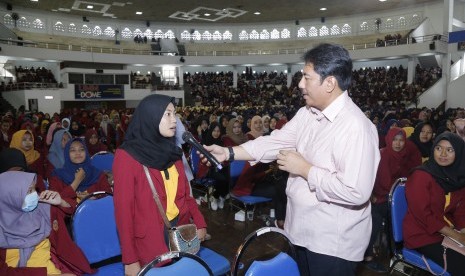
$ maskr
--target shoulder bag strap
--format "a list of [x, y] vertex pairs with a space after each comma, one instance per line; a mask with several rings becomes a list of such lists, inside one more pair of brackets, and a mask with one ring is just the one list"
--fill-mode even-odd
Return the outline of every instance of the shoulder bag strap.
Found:
[[162, 217], [167, 228], [170, 229], [171, 227], [165, 212], [164, 213], [164, 208], [163, 208], [158, 195], [154, 186], [149, 170], [144, 164], [143, 166], [144, 170], [148, 181], [150, 185], [150, 187], [152, 191], [153, 197], [160, 213]]

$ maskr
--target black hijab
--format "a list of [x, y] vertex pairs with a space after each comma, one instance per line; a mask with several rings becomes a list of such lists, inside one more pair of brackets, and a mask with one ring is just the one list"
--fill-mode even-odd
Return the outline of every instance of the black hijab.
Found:
[[[443, 188], [446, 193], [453, 192], [465, 188], [465, 143], [463, 139], [456, 134], [448, 132], [440, 134], [435, 140], [431, 152], [431, 157], [419, 169], [430, 173], [441, 187]], [[434, 149], [441, 140], [446, 140], [450, 142], [455, 151], [455, 160], [451, 165], [444, 167], [439, 165], [434, 158]]]
[[169, 103], [175, 103], [174, 97], [154, 94], [146, 97], [142, 100], [136, 109], [126, 132], [124, 141], [120, 148], [124, 149], [136, 160], [146, 166], [152, 168], [162, 171], [166, 170], [182, 157], [182, 152], [181, 148], [177, 147], [175, 143], [175, 137], [168, 138], [161, 135], [159, 129], [160, 122]]
[[425, 143], [421, 142], [420, 139], [420, 134], [424, 125], [429, 125], [434, 130], [433, 126], [431, 123], [427, 122], [421, 122], [416, 125], [412, 134], [409, 138], [417, 147], [421, 153], [422, 157], [433, 157], [431, 156], [430, 155], [432, 148], [433, 142], [431, 139], [429, 142]]
[[27, 163], [24, 155], [19, 149], [13, 148], [4, 148], [0, 153], [0, 173], [2, 173], [14, 167], [19, 167], [23, 169], [23, 171], [27, 171]]
[[[215, 122], [214, 122], [210, 124], [208, 130], [207, 128], [206, 136], [203, 142], [205, 145], [209, 146], [214, 144], [217, 145], [223, 146], [223, 143], [221, 137], [221, 126], [219, 123]], [[214, 138], [212, 135], [212, 133], [216, 127], [218, 127], [220, 131], [220, 135], [218, 138]]]

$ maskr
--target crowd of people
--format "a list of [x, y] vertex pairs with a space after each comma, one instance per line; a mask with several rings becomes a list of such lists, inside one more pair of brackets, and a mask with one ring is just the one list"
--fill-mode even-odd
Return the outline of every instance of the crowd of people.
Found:
[[[217, 180], [210, 204], [213, 210], [222, 209], [229, 192], [238, 195], [259, 195], [272, 197], [276, 212], [276, 226], [285, 229], [297, 247], [299, 269], [303, 275], [354, 275], [356, 264], [363, 260], [367, 267], [379, 271], [385, 269], [375, 261], [376, 250], [375, 241], [387, 212], [387, 194], [394, 180], [399, 177], [408, 177], [407, 199], [410, 207], [406, 219], [406, 247], [417, 249], [443, 266], [442, 254], [438, 255], [441, 233], [465, 243], [465, 184], [465, 110], [461, 108], [440, 109], [408, 108], [403, 100], [397, 98], [398, 93], [405, 94], [406, 70], [402, 68], [352, 70], [352, 63], [347, 51], [339, 46], [323, 44], [305, 53], [303, 71], [294, 75], [289, 86], [285, 85], [286, 75], [282, 73], [253, 73], [251, 68], [239, 78], [237, 89], [231, 89], [232, 73], [185, 74], [185, 79], [192, 89], [192, 93], [206, 105], [195, 107], [175, 107], [173, 98], [156, 94], [144, 98], [136, 109], [110, 110], [80, 110], [75, 108], [52, 114], [26, 111], [22, 108], [2, 114], [0, 190], [15, 202], [13, 208], [3, 198], [0, 205], [15, 210], [10, 217], [0, 219], [1, 235], [13, 235], [8, 240], [0, 240], [0, 267], [6, 271], [10, 267], [33, 267], [31, 259], [39, 243], [43, 246], [41, 264], [47, 264], [47, 274], [79, 274], [93, 272], [77, 247], [73, 258], [68, 259], [53, 241], [51, 230], [66, 236], [66, 227], [55, 227], [53, 218], [58, 207], [60, 216], [57, 224], [73, 213], [79, 200], [96, 190], [114, 191], [117, 226], [120, 235], [126, 275], [134, 275], [152, 258], [166, 250], [166, 235], [161, 218], [145, 211], [155, 209], [148, 178], [157, 179], [155, 189], [161, 196], [168, 218], [173, 225], [194, 220], [201, 240], [206, 239], [206, 224], [190, 191], [189, 183], [181, 157], [189, 152], [188, 145], [178, 146], [174, 140], [177, 119], [221, 162], [240, 160], [257, 161], [257, 165], [247, 164], [233, 189], [229, 191], [228, 170], [216, 171], [205, 165], [199, 172]], [[115, 153], [113, 187], [108, 175], [92, 166], [89, 158], [96, 153], [107, 150]], [[24, 216], [34, 217], [38, 225], [27, 225], [43, 232], [34, 240], [25, 232], [24, 236], [6, 227], [9, 221]], [[441, 76], [438, 69], [424, 70], [417, 66], [415, 92], [419, 93]], [[446, 257], [451, 275], [464, 275], [461, 267], [465, 257], [448, 252]], [[13, 240], [28, 239], [28, 245], [22, 248]], [[427, 215], [428, 210], [436, 214], [433, 218]], [[19, 254], [12, 252], [12, 248], [21, 249]]]

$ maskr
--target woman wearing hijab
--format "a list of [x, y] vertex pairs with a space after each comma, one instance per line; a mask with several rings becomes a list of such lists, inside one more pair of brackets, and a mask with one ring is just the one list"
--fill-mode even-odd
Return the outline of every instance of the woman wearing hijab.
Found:
[[52, 142], [54, 135], [56, 129], [61, 128], [61, 123], [59, 122], [53, 122], [48, 129], [46, 139], [46, 145], [49, 146], [53, 143]]
[[86, 144], [89, 154], [91, 157], [97, 153], [102, 151], [106, 151], [108, 150], [107, 146], [100, 142], [97, 131], [94, 129], [88, 129], [86, 132], [85, 136], [85, 140]]
[[44, 163], [44, 159], [42, 155], [38, 151], [34, 149], [34, 136], [31, 131], [27, 130], [19, 130], [13, 134], [12, 139], [10, 145], [11, 148], [15, 148], [21, 151], [24, 155], [26, 159], [28, 168], [33, 172], [38, 174], [43, 177], [45, 174]]
[[94, 272], [90, 267], [86, 258], [82, 252], [71, 239], [66, 228], [64, 218], [60, 209], [66, 209], [70, 207], [57, 192], [48, 190], [38, 194], [35, 188], [36, 174], [16, 171], [8, 171], [0, 174], [0, 209], [3, 213], [0, 217], [0, 275], [26, 275], [30, 276], [63, 275], [80, 275]]
[[77, 118], [71, 121], [71, 124], [69, 130], [68, 130], [70, 134], [71, 134], [73, 138], [83, 138], [85, 133], [85, 128], [80, 122]]
[[257, 116], [252, 117], [250, 127], [250, 131], [246, 133], [248, 140], [253, 140], [263, 135], [264, 134], [263, 123], [261, 117], [257, 115]]
[[425, 162], [430, 157], [431, 149], [431, 148], [433, 144], [433, 133], [434, 135], [432, 123], [426, 122], [422, 122], [418, 124], [417, 124], [414, 131], [410, 137], [409, 139], [416, 145], [422, 156], [422, 162]]
[[61, 122], [61, 127], [66, 130], [69, 131], [70, 125], [71, 125], [70, 120], [69, 118], [63, 118]]
[[109, 147], [114, 147], [115, 136], [115, 131], [111, 123], [110, 124], [110, 119], [108, 115], [106, 115], [106, 114], [102, 116], [102, 122], [100, 123], [99, 134], [100, 137], [103, 143], [107, 145]]
[[[212, 195], [210, 199], [210, 205], [212, 210], [215, 211], [219, 208], [223, 210], [224, 206], [225, 198], [229, 191], [229, 183], [228, 174], [229, 166], [225, 166], [220, 170], [210, 167], [203, 163], [199, 161], [199, 167], [198, 172], [196, 177], [201, 178], [206, 177], [211, 178], [215, 180], [215, 190]], [[208, 146], [213, 144], [223, 146], [223, 142], [221, 138], [221, 130], [219, 122], [214, 122], [210, 124], [204, 139], [203, 143]]]
[[270, 116], [266, 115], [262, 117], [262, 121], [263, 125], [264, 135], [268, 135], [270, 134], [272, 130], [270, 128]]
[[175, 143], [176, 120], [173, 97], [155, 94], [146, 97], [141, 101], [135, 112], [122, 146], [116, 150], [113, 167], [114, 177], [114, 197], [116, 222], [122, 250], [122, 261], [125, 266], [125, 275], [134, 276], [140, 271], [141, 267], [149, 262], [158, 255], [169, 251], [165, 237], [167, 233], [162, 218], [153, 198], [152, 192], [143, 167], [147, 167], [167, 216], [172, 225], [181, 225], [193, 222], [197, 227], [197, 233], [200, 240], [204, 240], [206, 232], [206, 223], [198, 208], [195, 199], [191, 197], [189, 184], [185, 175], [181, 157], [182, 151]]
[[223, 143], [225, 147], [231, 147], [240, 145], [245, 142], [248, 141], [247, 137], [242, 131], [242, 127], [241, 122], [236, 118], [234, 118], [230, 120], [226, 129], [226, 133], [227, 134], [222, 137]]
[[[8, 148], [0, 151], [0, 173], [8, 171], [17, 171], [32, 172], [28, 167], [25, 156], [21, 150], [14, 148]], [[41, 175], [37, 174], [36, 190], [39, 192], [46, 190], [45, 184]]]
[[64, 200], [68, 202], [72, 207], [73, 211], [79, 201], [87, 195], [97, 191], [105, 191], [111, 193], [112, 190], [105, 173], [92, 165], [90, 157], [84, 142], [79, 138], [74, 138], [67, 142], [64, 151], [64, 164], [62, 168], [55, 168], [49, 180], [50, 189], [59, 192]]
[[59, 129], [53, 136], [53, 143], [51, 144], [46, 163], [46, 170], [45, 177], [49, 179], [54, 169], [62, 168], [64, 164], [65, 160], [64, 149], [67, 143], [71, 138], [71, 134], [67, 131], [63, 129]]
[[372, 229], [370, 242], [365, 254], [366, 267], [376, 271], [385, 271], [386, 269], [380, 264], [374, 261], [374, 250], [373, 246], [382, 228], [382, 222], [388, 218], [388, 195], [395, 180], [401, 177], [407, 177], [412, 169], [421, 165], [421, 154], [413, 143], [406, 138], [406, 134], [404, 130], [397, 127], [392, 127], [388, 132], [385, 138], [386, 146], [380, 150], [381, 155], [381, 159], [379, 164], [371, 199], [372, 205]]
[[408, 209], [403, 223], [404, 243], [407, 248], [414, 249], [444, 268], [443, 252], [446, 254], [447, 270], [452, 276], [465, 275], [464, 265], [465, 261], [465, 256], [451, 249], [445, 250], [441, 244], [444, 236], [450, 237], [465, 245], [465, 142], [457, 135], [446, 131], [435, 139], [431, 151], [430, 159], [411, 173], [406, 184], [406, 194]]

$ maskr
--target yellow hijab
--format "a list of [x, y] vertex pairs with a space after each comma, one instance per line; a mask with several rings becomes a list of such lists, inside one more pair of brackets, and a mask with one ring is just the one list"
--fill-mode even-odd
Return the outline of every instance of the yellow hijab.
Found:
[[10, 144], [10, 147], [13, 148], [19, 149], [25, 156], [28, 165], [32, 164], [35, 161], [40, 157], [40, 153], [34, 149], [34, 147], [33, 146], [31, 150], [25, 151], [22, 147], [22, 140], [23, 136], [27, 133], [31, 135], [34, 146], [34, 136], [30, 131], [26, 130], [19, 130], [13, 134]]

